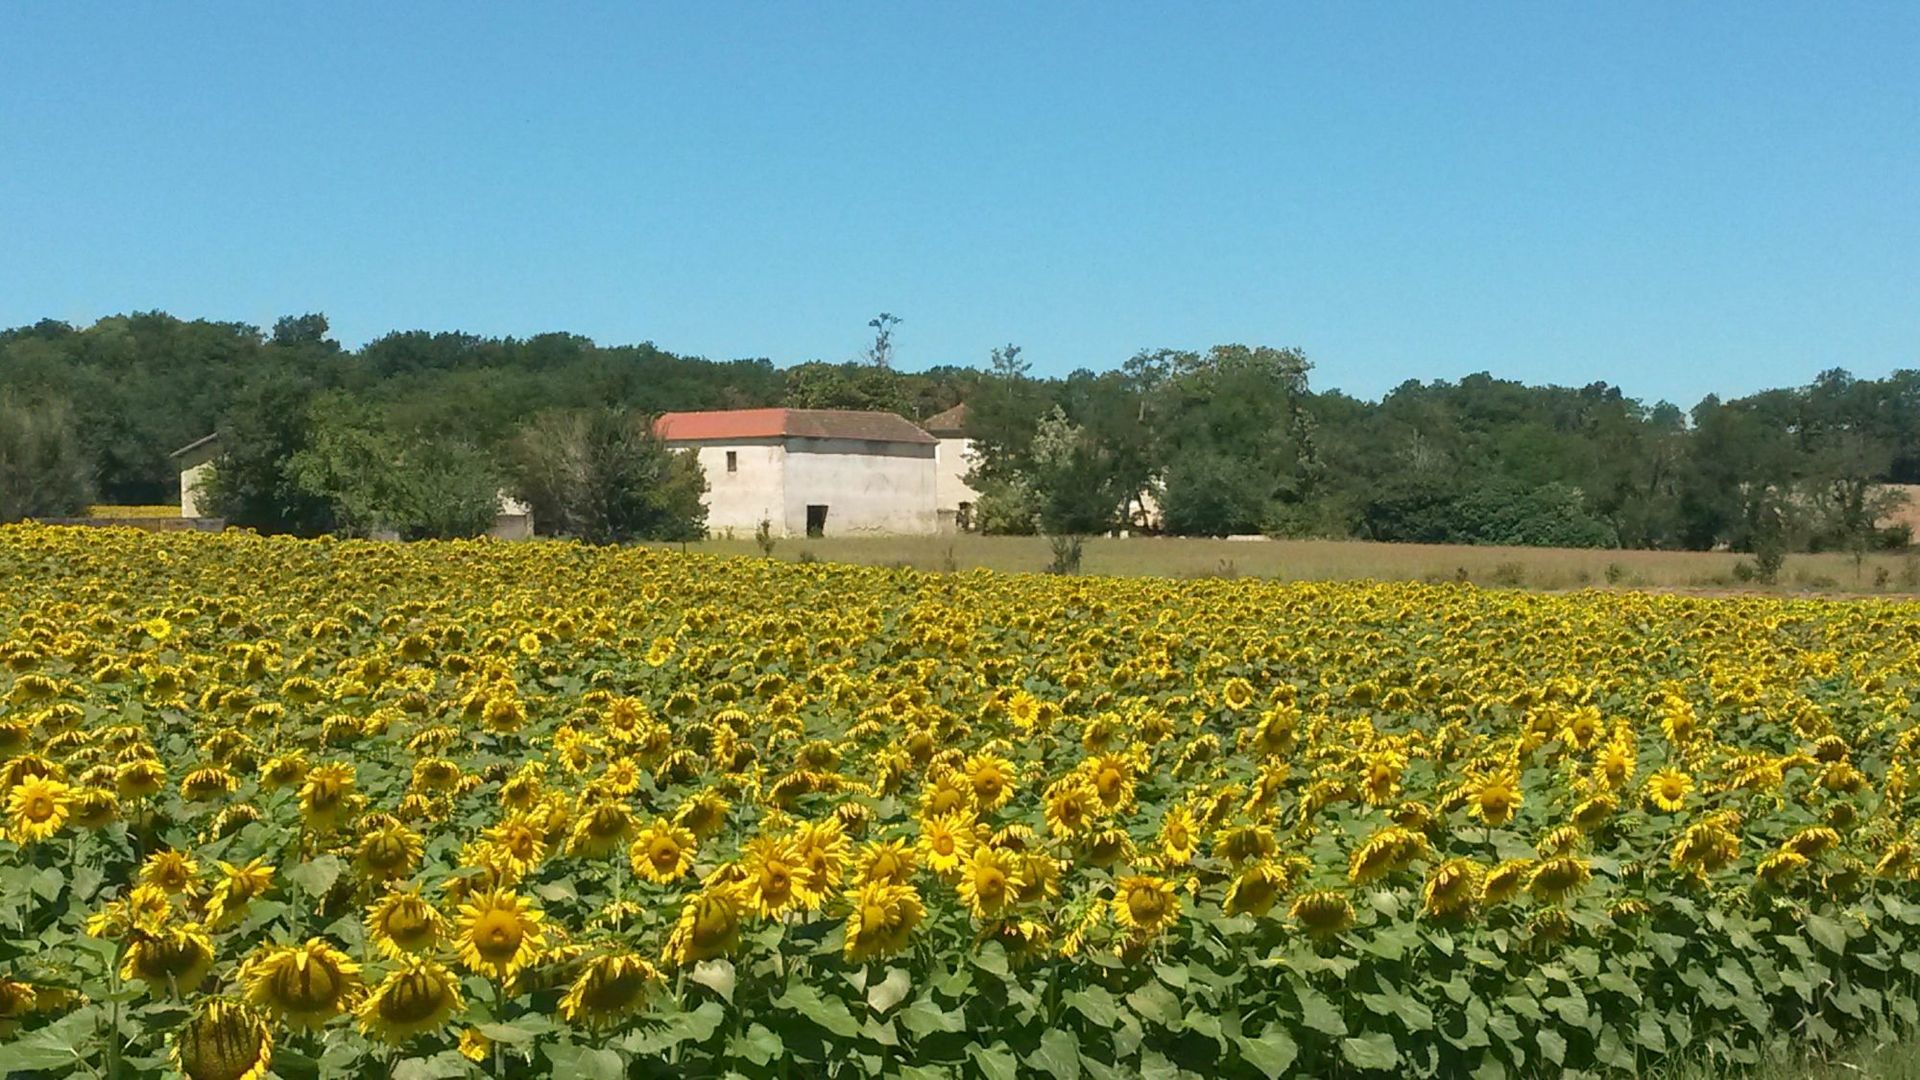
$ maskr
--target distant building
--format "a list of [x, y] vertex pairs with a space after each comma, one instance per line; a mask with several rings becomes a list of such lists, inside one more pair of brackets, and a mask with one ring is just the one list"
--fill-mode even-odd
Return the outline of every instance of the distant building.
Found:
[[170, 456], [179, 472], [181, 517], [186, 518], [198, 518], [206, 516], [201, 511], [198, 488], [200, 483], [208, 474], [212, 463], [221, 452], [219, 437], [216, 433], [207, 435], [176, 450]]
[[[170, 456], [179, 472], [181, 517], [190, 519], [204, 518], [200, 485], [214, 468], [222, 452], [219, 436], [215, 433], [203, 437], [173, 452]], [[487, 535], [507, 540], [530, 539], [534, 534], [531, 507], [504, 492], [500, 492], [495, 523]]]
[[940, 441], [899, 415], [882, 412], [769, 408], [663, 414], [655, 423], [655, 433], [672, 448], [695, 451], [707, 480], [707, 528], [714, 535], [752, 536], [764, 520], [774, 536], [923, 535], [937, 532], [937, 469]]
[[979, 494], [967, 484], [965, 478], [974, 465], [974, 443], [966, 434], [968, 407], [963, 403], [930, 417], [920, 426], [937, 439], [935, 499], [940, 532], [971, 532], [978, 528], [975, 512]]

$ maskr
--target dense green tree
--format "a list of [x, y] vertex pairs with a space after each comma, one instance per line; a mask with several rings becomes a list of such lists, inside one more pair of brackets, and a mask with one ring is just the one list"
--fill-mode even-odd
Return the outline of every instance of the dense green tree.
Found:
[[78, 435], [74, 411], [66, 401], [56, 398], [25, 399], [8, 396], [0, 399], [0, 522], [12, 522], [24, 519], [74, 516], [85, 510], [92, 494], [91, 466]]
[[536, 528], [545, 533], [572, 536], [597, 544], [636, 540], [694, 540], [705, 534], [705, 510], [701, 498], [708, 488], [695, 454], [671, 450], [652, 434], [650, 418], [639, 412], [610, 408], [549, 411], [532, 419], [517, 435], [510, 450], [515, 491], [532, 509]]

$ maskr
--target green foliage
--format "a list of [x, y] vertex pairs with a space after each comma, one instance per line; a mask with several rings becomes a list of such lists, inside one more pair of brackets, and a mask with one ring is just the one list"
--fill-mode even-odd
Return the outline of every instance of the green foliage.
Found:
[[482, 535], [493, 523], [498, 511], [500, 482], [491, 461], [473, 447], [447, 438], [397, 438], [372, 410], [337, 392], [317, 399], [311, 408], [309, 444], [291, 456], [287, 469], [298, 491], [327, 504], [338, 527], [357, 536], [392, 531], [404, 539], [445, 539]]
[[650, 418], [638, 412], [605, 407], [543, 413], [523, 427], [510, 450], [517, 495], [532, 507], [536, 528], [544, 532], [575, 537], [594, 543], [614, 543], [632, 540], [691, 540], [705, 535], [704, 475], [693, 453], [671, 451], [652, 434]]
[[73, 516], [83, 511], [91, 497], [91, 468], [75, 428], [75, 414], [64, 400], [25, 401], [9, 397], [0, 400], [0, 523], [32, 518]]

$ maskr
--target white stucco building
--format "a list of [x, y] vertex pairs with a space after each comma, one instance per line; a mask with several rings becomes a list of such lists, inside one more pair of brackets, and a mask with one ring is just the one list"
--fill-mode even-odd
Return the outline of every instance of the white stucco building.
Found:
[[921, 427], [936, 439], [936, 511], [940, 532], [970, 532], [978, 528], [975, 512], [978, 494], [964, 479], [973, 466], [973, 441], [966, 436], [967, 407], [963, 402], [922, 422]]
[[768, 408], [764, 409], [665, 413], [656, 421], [655, 432], [672, 448], [696, 452], [707, 481], [707, 528], [713, 536], [751, 537], [764, 519], [777, 537], [883, 534], [922, 535], [937, 532], [937, 439], [892, 412]]

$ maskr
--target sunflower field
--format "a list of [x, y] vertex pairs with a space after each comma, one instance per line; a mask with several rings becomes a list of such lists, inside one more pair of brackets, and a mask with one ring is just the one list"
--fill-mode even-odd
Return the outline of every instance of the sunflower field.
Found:
[[1635, 1074], [1681, 1059], [1734, 1069], [1784, 1045], [1818, 1046], [1920, 1022], [1920, 860], [1915, 859], [1920, 607], [1891, 603], [1488, 591], [1464, 585], [1302, 584], [927, 573], [551, 543], [388, 544], [25, 526], [0, 531], [0, 1075], [141, 1077], [778, 1076], [1084, 1077]]

